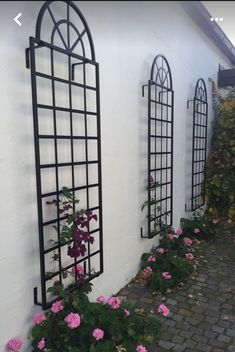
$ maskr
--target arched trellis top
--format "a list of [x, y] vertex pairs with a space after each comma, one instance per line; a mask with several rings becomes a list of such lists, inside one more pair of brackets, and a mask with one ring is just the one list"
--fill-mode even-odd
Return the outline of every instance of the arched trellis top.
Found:
[[206, 87], [205, 82], [201, 77], [200, 80], [199, 78], [196, 84], [195, 91], [195, 99], [197, 99], [203, 102], [207, 103], [207, 91]]
[[159, 85], [168, 89], [172, 89], [172, 77], [170, 67], [168, 62], [166, 58], [162, 55], [157, 55], [154, 60], [152, 65], [150, 77], [150, 80], [154, 82]]
[[[64, 1], [66, 0], [56, 1], [52, 0], [50, 1], [46, 1], [39, 12], [36, 24], [36, 30], [35, 37], [40, 41], [44, 41], [49, 42], [49, 38], [44, 38], [42, 34], [43, 20], [46, 14], [49, 14], [48, 20], [52, 21], [53, 27], [52, 31], [50, 35], [50, 41], [53, 45], [55, 33], [57, 33], [60, 38], [61, 42], [61, 46], [68, 51], [73, 52], [80, 42], [82, 49], [84, 58], [85, 56], [86, 58], [85, 47], [83, 42], [83, 38], [86, 34], [88, 39], [91, 55], [91, 60], [95, 60], [95, 53], [93, 41], [89, 27], [83, 15], [76, 5], [71, 1]], [[51, 5], [54, 3], [63, 3], [67, 5], [66, 17], [59, 20], [56, 19], [51, 9]], [[79, 19], [83, 26], [82, 30], [78, 31], [77, 26], [71, 21], [70, 14], [71, 9], [74, 10]], [[75, 32], [77, 37], [73, 42], [70, 42], [70, 32], [72, 28]], [[64, 37], [64, 32], [59, 28], [63, 25], [67, 25], [67, 33]]]

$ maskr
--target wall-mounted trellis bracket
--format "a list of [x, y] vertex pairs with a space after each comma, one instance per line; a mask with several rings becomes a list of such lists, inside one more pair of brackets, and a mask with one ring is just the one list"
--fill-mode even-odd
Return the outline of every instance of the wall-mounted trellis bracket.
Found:
[[[89, 281], [103, 273], [103, 250], [102, 199], [100, 109], [99, 66], [96, 61], [92, 37], [87, 23], [81, 12], [72, 1], [46, 1], [40, 10], [37, 21], [35, 37], [30, 37], [30, 46], [26, 50], [26, 67], [30, 68], [31, 76], [34, 134], [37, 199], [40, 261], [41, 292], [39, 298], [37, 286], [34, 290], [34, 302], [44, 309], [49, 308], [53, 300], [47, 289], [57, 282], [71, 288], [71, 279], [68, 286], [67, 273], [75, 270], [77, 264], [83, 267], [85, 281]], [[94, 237], [94, 243], [88, 241], [83, 254], [68, 256], [68, 245], [61, 241], [61, 229], [66, 217], [61, 214], [60, 204], [63, 194], [62, 187], [67, 188], [80, 203], [74, 203], [71, 212], [75, 213], [81, 209], [89, 214], [93, 214], [97, 220], [95, 224], [86, 223], [87, 233]], [[77, 288], [80, 284], [75, 273], [72, 287]], [[48, 206], [53, 199], [54, 205], [53, 209]]]
[[207, 93], [206, 86], [204, 80], [200, 78], [196, 83], [194, 99], [187, 101], [187, 107], [189, 110], [191, 102], [192, 108], [193, 117], [192, 132], [192, 163], [191, 186], [191, 197], [190, 201], [186, 203], [185, 210], [188, 211], [194, 211], [199, 208], [205, 204], [205, 174], [206, 162], [207, 140], [208, 109], [207, 97]]
[[147, 186], [147, 200], [146, 204], [147, 208], [147, 235], [144, 234], [143, 228], [141, 228], [141, 238], [152, 238], [158, 234], [162, 228], [172, 225], [173, 197], [173, 135], [174, 103], [174, 92], [172, 86], [172, 78], [169, 64], [164, 56], [159, 55], [154, 58], [151, 70], [150, 79], [147, 85], [142, 85], [142, 96], [144, 97], [147, 88], [148, 110], [148, 163]]

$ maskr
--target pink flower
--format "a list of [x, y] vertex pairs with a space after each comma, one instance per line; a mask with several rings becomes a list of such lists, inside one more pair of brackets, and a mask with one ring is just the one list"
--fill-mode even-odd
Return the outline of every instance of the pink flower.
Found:
[[163, 247], [162, 249], [161, 247], [157, 249], [157, 252], [162, 255], [162, 253], [163, 255], [165, 251]]
[[158, 312], [161, 313], [163, 314], [161, 315], [168, 316], [170, 312], [171, 311], [167, 308], [169, 307], [167, 307], [163, 304], [161, 304], [158, 308]]
[[148, 352], [146, 348], [142, 345], [138, 345], [140, 346], [137, 346], [136, 351], [139, 352]]
[[72, 268], [72, 270], [73, 274], [77, 274], [84, 275], [84, 268], [79, 264], [76, 265], [76, 266]]
[[37, 346], [39, 350], [43, 351], [45, 348], [45, 341], [43, 337], [38, 343]]
[[14, 338], [12, 339], [10, 339], [7, 343], [7, 348], [9, 351], [18, 352], [19, 352], [23, 344], [23, 343], [20, 339]]
[[162, 275], [163, 276], [165, 280], [170, 280], [171, 278], [171, 274], [170, 276], [169, 272], [163, 272]]
[[67, 324], [70, 329], [74, 329], [78, 327], [79, 326], [81, 321], [80, 317], [77, 313], [73, 313], [73, 312], [69, 314], [68, 314], [66, 318], [64, 320]]
[[178, 229], [175, 231], [178, 236], [182, 234], [184, 232], [180, 229]]
[[127, 317], [130, 315], [130, 311], [126, 309], [124, 309], [124, 316]]
[[213, 224], [218, 224], [219, 221], [217, 220], [219, 219], [213, 218], [212, 221]]
[[191, 246], [192, 244], [192, 240], [186, 237], [184, 237], [183, 240], [184, 245], [187, 246]]
[[57, 313], [63, 310], [64, 308], [64, 307], [61, 302], [62, 301], [57, 301], [53, 303], [51, 309], [51, 310], [53, 313]]
[[114, 297], [110, 297], [107, 302], [109, 306], [110, 306], [114, 309], [118, 309], [121, 304], [121, 302], [119, 298], [120, 297], [118, 297], [112, 296]]
[[152, 268], [148, 266], [144, 269], [144, 273], [147, 275], [151, 274], [153, 270], [152, 269]]
[[200, 229], [198, 228], [194, 228], [193, 232], [196, 234], [200, 233]]
[[192, 261], [194, 258], [193, 254], [191, 253], [186, 253], [185, 256], [187, 260]]
[[34, 315], [32, 319], [33, 324], [38, 325], [39, 325], [45, 321], [46, 319], [46, 317], [44, 313], [38, 313]]
[[106, 299], [107, 300], [105, 297], [101, 295], [101, 297], [100, 295], [97, 299], [97, 302], [103, 304], [101, 303], [106, 303]]
[[167, 239], [172, 240], [173, 240], [175, 236], [173, 236], [175, 235], [170, 233], [168, 234], [167, 235]]
[[153, 256], [149, 256], [147, 261], [150, 262], [156, 262], [156, 258]]
[[94, 329], [92, 334], [95, 339], [98, 340], [102, 340], [104, 337], [104, 331], [101, 329], [97, 328], [95, 329]]

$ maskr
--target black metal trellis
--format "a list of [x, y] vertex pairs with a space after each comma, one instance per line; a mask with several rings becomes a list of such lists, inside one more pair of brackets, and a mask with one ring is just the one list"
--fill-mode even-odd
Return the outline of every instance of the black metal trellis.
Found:
[[152, 65], [150, 79], [147, 85], [142, 86], [142, 94], [144, 97], [144, 89], [148, 86], [148, 188], [148, 198], [147, 203], [148, 209], [147, 213], [148, 223], [147, 234], [143, 235], [143, 230], [141, 227], [141, 237], [147, 238], [151, 238], [158, 234], [163, 227], [172, 225], [173, 200], [172, 196], [173, 192], [173, 130], [174, 108], [174, 93], [172, 85], [172, 77], [170, 67], [165, 57], [161, 55], [157, 55], [154, 60]]
[[[95, 59], [95, 53], [92, 37], [86, 21], [81, 12], [72, 1], [46, 1], [39, 12], [36, 27], [36, 37], [30, 37], [30, 46], [26, 50], [26, 65], [31, 71], [35, 151], [37, 197], [39, 236], [41, 283], [41, 299], [38, 299], [38, 289], [34, 288], [34, 302], [45, 310], [53, 303], [47, 292], [48, 285], [55, 281], [66, 283], [65, 272], [73, 268], [78, 262], [83, 266], [87, 282], [103, 273], [102, 207], [101, 164], [100, 107], [99, 66]], [[58, 204], [54, 213], [45, 203], [55, 197], [59, 201], [63, 186], [67, 186], [80, 201], [79, 206], [96, 214], [98, 218], [98, 222], [87, 230], [95, 237], [94, 245], [88, 244], [86, 255], [74, 259], [67, 256], [66, 247], [60, 243], [60, 226], [64, 218], [60, 213]], [[56, 225], [58, 230], [56, 245], [52, 245], [49, 237], [52, 231], [52, 225]], [[56, 254], [58, 260], [52, 264], [50, 259]], [[50, 273], [52, 265], [57, 266]], [[78, 210], [75, 205], [73, 211]]]
[[193, 118], [192, 141], [192, 170], [191, 191], [191, 195], [190, 208], [185, 210], [194, 211], [199, 208], [205, 204], [205, 171], [206, 163], [207, 141], [207, 134], [208, 112], [207, 93], [206, 86], [204, 81], [201, 77], [196, 83], [194, 99], [187, 102], [187, 106], [189, 109], [189, 102], [193, 102]]

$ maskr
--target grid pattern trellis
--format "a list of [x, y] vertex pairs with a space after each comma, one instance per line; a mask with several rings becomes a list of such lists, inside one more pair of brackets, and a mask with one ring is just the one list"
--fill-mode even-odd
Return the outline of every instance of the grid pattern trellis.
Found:
[[194, 211], [205, 204], [205, 171], [206, 163], [207, 141], [207, 134], [208, 112], [207, 93], [206, 86], [204, 80], [200, 78], [196, 83], [194, 99], [193, 100], [193, 120], [192, 143], [192, 170], [191, 193], [191, 205], [190, 210]]
[[172, 86], [172, 78], [169, 64], [164, 56], [158, 55], [153, 61], [150, 78], [147, 85], [143, 86], [143, 96], [144, 94], [144, 88], [148, 86], [148, 202], [147, 200], [148, 208], [147, 214], [148, 222], [147, 235], [143, 235], [143, 229], [141, 229], [141, 237], [151, 238], [159, 233], [163, 227], [172, 225], [172, 205], [173, 201], [172, 197], [173, 187], [173, 122], [174, 92]]
[[[30, 46], [27, 50], [27, 65], [31, 70], [31, 76], [34, 128], [36, 175], [37, 191], [41, 279], [41, 303], [39, 301], [36, 287], [34, 294], [35, 304], [41, 305], [44, 310], [51, 305], [52, 299], [47, 292], [47, 288], [51, 286], [53, 282], [58, 281], [66, 285], [68, 279], [66, 273], [80, 263], [83, 267], [87, 282], [103, 272], [102, 215], [101, 172], [100, 112], [99, 81], [99, 66], [95, 59], [94, 47], [89, 28], [83, 16], [74, 3], [65, 1], [46, 1], [39, 13], [36, 28], [36, 38], [30, 37]], [[88, 231], [95, 239], [94, 244], [87, 243], [86, 255], [72, 258], [67, 255], [67, 246], [60, 242], [61, 225], [65, 219], [59, 208], [59, 203], [65, 185], [81, 203], [73, 205], [72, 212], [82, 209], [90, 211], [97, 215], [98, 221], [94, 224], [88, 225]], [[56, 201], [54, 209], [46, 204], [54, 199]], [[48, 21], [52, 23], [52, 30], [48, 36]], [[57, 226], [57, 232], [53, 235], [52, 225]], [[58, 21], [58, 13], [62, 14], [63, 18]], [[50, 260], [56, 256], [57, 261]]]

